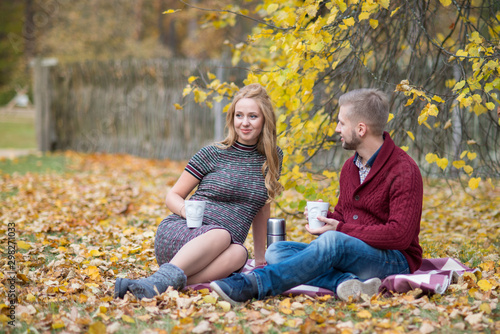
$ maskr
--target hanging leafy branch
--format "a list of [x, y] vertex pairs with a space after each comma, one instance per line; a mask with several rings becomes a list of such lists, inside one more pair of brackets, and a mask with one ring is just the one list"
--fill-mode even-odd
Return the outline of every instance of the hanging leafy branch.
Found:
[[[257, 2], [252, 14], [239, 12], [237, 5], [210, 11], [210, 21], [219, 26], [222, 19], [234, 25], [234, 18], [251, 18], [256, 24], [250, 36], [242, 43], [230, 44], [233, 64], [249, 68], [245, 84], [257, 82], [266, 86], [279, 114], [278, 130], [281, 146], [285, 151], [285, 163], [282, 179], [288, 189], [295, 189], [308, 198], [333, 198], [338, 187], [335, 172], [344, 160], [345, 154], [334, 139], [338, 98], [343, 92], [362, 87], [377, 87], [391, 93], [392, 112], [389, 119], [388, 128], [395, 141], [417, 161], [425, 173], [461, 177], [473, 190], [481, 182], [500, 175], [500, 122], [497, 115], [500, 85], [500, 5], [494, 0], [389, 1], [383, 0], [280, 1], [263, 0]], [[184, 94], [194, 93], [195, 101], [208, 104], [235, 93], [235, 85], [222, 83], [215, 77], [206, 86], [193, 79]]]

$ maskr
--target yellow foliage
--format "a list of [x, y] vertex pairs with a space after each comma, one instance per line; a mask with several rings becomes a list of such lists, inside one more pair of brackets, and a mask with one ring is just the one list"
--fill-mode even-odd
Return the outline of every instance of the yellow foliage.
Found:
[[452, 122], [450, 118], [445, 124], [443, 128], [445, 130], [449, 128], [450, 126], [451, 128]]
[[437, 158], [436, 163], [440, 168], [444, 170], [448, 165], [448, 159], [446, 158], [440, 158], [442, 159], [438, 159]]
[[479, 177], [477, 178], [471, 178], [468, 183], [469, 188], [474, 189], [476, 189], [478, 187], [481, 180], [481, 178]]
[[456, 90], [458, 90], [464, 87], [465, 85], [465, 80], [463, 80], [455, 84], [454, 89], [453, 87], [454, 92]]
[[436, 162], [438, 158], [438, 156], [437, 155], [432, 153], [428, 153], [425, 158], [427, 162], [431, 164], [432, 163]]
[[[337, 95], [350, 89], [352, 85], [340, 78], [339, 74], [349, 69], [347, 60], [356, 62], [368, 72], [373, 71], [366, 82], [361, 74], [363, 84], [372, 85], [371, 79], [377, 77], [377, 64], [383, 57], [383, 49], [351, 42], [362, 26], [367, 34], [376, 36], [377, 32], [366, 31], [367, 22], [373, 30], [383, 28], [379, 34], [382, 41], [393, 20], [399, 22], [404, 16], [397, 2], [388, 0], [333, 0], [322, 3], [310, 0], [300, 2], [263, 0], [258, 3], [254, 11], [262, 16], [262, 24], [255, 26], [246, 42], [232, 45], [232, 62], [235, 66], [242, 61], [249, 65], [245, 84], [260, 83], [266, 87], [275, 106], [278, 117], [277, 128], [285, 154], [282, 180], [288, 182], [287, 186], [298, 187], [304, 197], [312, 195], [305, 189], [316, 188], [335, 196], [337, 189], [319, 184], [318, 178], [303, 179], [302, 169], [307, 171], [306, 158], [338, 145], [335, 141], [334, 122], [336, 110], [322, 110], [337, 105]], [[450, 66], [468, 67], [472, 70], [461, 71], [457, 77], [443, 77], [442, 82], [447, 89], [419, 86], [442, 79], [434, 75], [427, 80], [411, 83], [406, 78], [388, 78], [388, 84], [396, 84], [395, 91], [405, 99], [406, 104], [389, 115], [388, 126], [397, 127], [403, 124], [412, 124], [410, 128], [398, 129], [404, 131], [415, 145], [397, 144], [410, 151], [421, 144], [419, 136], [446, 130], [446, 138], [459, 126], [453, 128], [456, 109], [463, 109], [472, 113], [470, 117], [480, 116], [494, 110], [499, 101], [496, 92], [500, 87], [500, 71], [499, 60], [494, 57], [497, 50], [486, 30], [471, 30], [467, 38], [460, 42], [455, 34], [447, 35], [458, 24], [465, 26], [477, 22], [476, 13], [467, 16], [447, 27], [438, 24], [435, 29], [425, 31], [436, 49], [443, 48], [450, 57]], [[205, 95], [196, 84], [200, 82], [195, 76], [190, 77], [183, 96], [193, 92], [195, 101], [211, 106], [212, 101], [222, 101], [227, 83], [221, 83], [210, 73]], [[398, 50], [398, 58], [393, 60], [394, 66], [403, 66], [412, 52], [433, 55], [425, 43], [410, 45], [402, 40]], [[447, 15], [454, 15], [458, 5], [450, 0], [441, 0], [431, 6], [436, 16], [432, 19], [440, 20]], [[442, 170], [446, 170], [448, 159], [429, 152], [426, 157], [426, 162], [435, 163]], [[474, 170], [461, 157], [459, 161], [453, 161], [454, 168], [461, 169], [471, 177]], [[485, 22], [497, 35], [500, 30], [493, 17], [492, 21]], [[455, 156], [450, 152], [442, 152], [450, 145], [439, 145], [440, 156]], [[328, 113], [331, 119], [314, 119], [316, 115]], [[240, 5], [228, 5], [233, 12], [240, 12]], [[423, 130], [417, 132], [412, 121], [417, 121]], [[414, 118], [405, 123], [401, 121], [402, 115]], [[466, 156], [470, 160], [474, 160], [472, 152]], [[216, 21], [220, 22], [219, 14], [211, 14], [218, 17]], [[391, 134], [396, 129], [387, 128]], [[404, 20], [413, 20], [410, 16]]]
[[432, 99], [433, 100], [439, 103], [444, 103], [445, 101], [440, 97], [436, 95], [434, 95]]
[[369, 19], [370, 15], [371, 14], [367, 12], [363, 12], [359, 14], [358, 19], [360, 21], [364, 20]]
[[181, 10], [179, 9], [175, 9], [177, 10], [171, 9], [168, 10], [161, 13], [164, 14], [170, 14], [175, 13]]
[[473, 171], [473, 168], [471, 166], [467, 165], [463, 167], [464, 171], [469, 175], [471, 175]]
[[277, 9], [278, 9], [279, 5], [275, 3], [271, 4], [266, 8], [267, 13], [270, 14], [274, 13]]
[[380, 5], [382, 7], [385, 9], [388, 9], [390, 4], [390, 0], [377, 0], [377, 1]]
[[474, 160], [477, 156], [478, 155], [474, 152], [467, 152], [467, 158], [470, 160]]
[[352, 26], [354, 26], [355, 22], [354, 18], [353, 17], [349, 17], [351, 18], [343, 19], [344, 24], [349, 27]]
[[376, 29], [377, 28], [379, 23], [378, 24], [378, 20], [374, 19], [370, 19], [369, 21], [370, 25], [373, 29]]
[[408, 136], [412, 139], [413, 142], [415, 139], [415, 137], [411, 131], [407, 131]]

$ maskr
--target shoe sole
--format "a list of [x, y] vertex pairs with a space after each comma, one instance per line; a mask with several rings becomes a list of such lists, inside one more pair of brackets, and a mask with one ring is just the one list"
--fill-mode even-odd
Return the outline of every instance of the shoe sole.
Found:
[[352, 297], [353, 301], [358, 300], [361, 294], [365, 294], [369, 296], [372, 296], [378, 293], [379, 288], [381, 284], [381, 280], [378, 278], [373, 278], [363, 282], [356, 279], [349, 280], [342, 283], [337, 290], [337, 294], [339, 298], [345, 301], [349, 301], [349, 297]]
[[216, 291], [219, 296], [226, 301], [230, 303], [234, 307], [242, 305], [244, 303], [237, 302], [232, 299], [220, 288], [218, 284], [214, 281], [215, 282], [211, 282], [210, 285], [209, 285], [212, 290]]

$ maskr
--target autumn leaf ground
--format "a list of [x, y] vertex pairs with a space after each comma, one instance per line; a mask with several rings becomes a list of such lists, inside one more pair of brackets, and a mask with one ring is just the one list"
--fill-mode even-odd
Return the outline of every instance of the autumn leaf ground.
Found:
[[[155, 299], [139, 301], [128, 294], [124, 300], [113, 300], [113, 288], [116, 277], [141, 278], [158, 269], [153, 252], [154, 234], [159, 221], [170, 213], [163, 203], [167, 189], [173, 185], [186, 162], [155, 161], [124, 155], [80, 154], [69, 152], [0, 161], [1, 264], [1, 313], [2, 331], [16, 333], [168, 333], [172, 332], [285, 333], [331, 332], [336, 333], [468, 333], [473, 332], [500, 333], [500, 307], [498, 303], [500, 291], [500, 182], [484, 183], [475, 191], [466, 190], [457, 182], [438, 180], [426, 180], [421, 237], [425, 257], [455, 257], [470, 267], [479, 269], [475, 274], [467, 275], [451, 286], [444, 295], [423, 296], [417, 291], [387, 298], [378, 296], [355, 303], [338, 301], [333, 297], [282, 296], [248, 303], [241, 307], [233, 308], [208, 291], [168, 291]], [[288, 238], [297, 241], [311, 241], [299, 216], [287, 217]], [[17, 305], [13, 314], [7, 293], [15, 292]], [[15, 240], [17, 248], [15, 255], [9, 259], [9, 241]], [[246, 246], [252, 251], [251, 235]]]

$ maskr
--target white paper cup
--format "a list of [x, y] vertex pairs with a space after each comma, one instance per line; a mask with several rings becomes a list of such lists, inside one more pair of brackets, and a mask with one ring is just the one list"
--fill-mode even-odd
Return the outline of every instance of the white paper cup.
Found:
[[193, 228], [200, 227], [202, 224], [206, 202], [207, 201], [189, 200], [185, 200], [185, 209], [187, 225], [189, 228]]
[[317, 219], [317, 217], [326, 217], [328, 212], [329, 206], [330, 206], [328, 202], [312, 201], [311, 202], [307, 202], [308, 218], [309, 227], [312, 229], [316, 229], [320, 228], [326, 224], [322, 222]]

